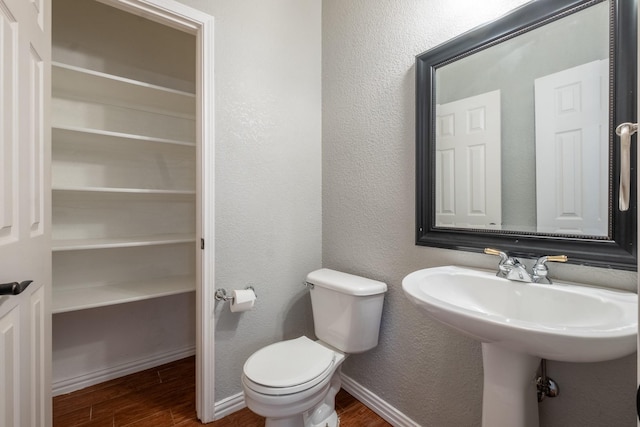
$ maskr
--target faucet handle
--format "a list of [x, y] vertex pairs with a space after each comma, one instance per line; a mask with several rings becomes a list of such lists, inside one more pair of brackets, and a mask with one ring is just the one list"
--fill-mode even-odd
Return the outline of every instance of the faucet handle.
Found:
[[554, 255], [550, 256], [543, 256], [538, 259], [533, 267], [533, 280], [537, 283], [541, 283], [552, 284], [552, 281], [547, 277], [548, 271], [546, 264], [546, 262], [565, 262], [569, 259], [566, 255]]
[[500, 261], [498, 265], [498, 271], [496, 275], [500, 277], [506, 278], [510, 272], [514, 264], [518, 262], [516, 259], [511, 258], [504, 252], [491, 248], [485, 248], [484, 251], [485, 254], [500, 256]]
[[484, 251], [485, 254], [500, 256], [501, 260], [501, 263], [505, 262], [509, 257], [506, 253], [496, 249], [490, 248], [485, 248]]
[[552, 255], [548, 256], [543, 256], [538, 259], [536, 263], [536, 266], [543, 265], [547, 262], [566, 262], [569, 258], [565, 255]]

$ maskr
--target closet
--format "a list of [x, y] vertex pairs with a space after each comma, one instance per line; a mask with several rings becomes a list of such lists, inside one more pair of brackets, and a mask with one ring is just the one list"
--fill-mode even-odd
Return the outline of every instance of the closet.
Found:
[[[157, 322], [159, 306], [170, 316], [195, 320], [192, 304], [184, 304], [184, 294], [195, 291], [196, 253], [200, 245], [196, 241], [196, 160], [195, 37], [95, 1], [81, 0], [53, 0], [52, 101], [52, 244], [53, 269], [52, 306], [54, 318], [54, 394], [56, 380], [97, 375], [94, 371], [109, 371], [111, 365], [144, 364], [139, 360], [151, 360], [153, 351], [174, 350], [185, 343], [171, 343], [167, 336], [192, 335], [192, 331], [165, 331], [173, 322]], [[77, 372], [56, 373], [57, 355], [67, 356], [74, 348], [95, 345], [95, 335], [109, 336], [121, 332], [123, 343], [149, 339], [148, 350], [141, 346], [140, 354], [124, 349], [121, 356], [116, 349], [99, 366], [85, 365]], [[130, 331], [101, 331], [96, 329], [114, 327], [127, 317], [147, 325], [135, 325], [136, 335], [126, 336]], [[65, 344], [57, 346], [56, 337], [65, 337]], [[95, 317], [117, 316], [96, 323]], [[57, 316], [72, 316], [58, 322]], [[95, 309], [104, 310], [96, 316]]]

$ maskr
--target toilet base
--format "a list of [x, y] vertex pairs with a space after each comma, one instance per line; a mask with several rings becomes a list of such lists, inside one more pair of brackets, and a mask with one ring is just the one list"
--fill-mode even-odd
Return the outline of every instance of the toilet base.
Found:
[[328, 418], [327, 418], [320, 423], [318, 424], [313, 424], [309, 423], [309, 419], [304, 425], [306, 427], [339, 427], [340, 423], [339, 417], [335, 411], [332, 412]]
[[335, 409], [335, 398], [341, 387], [341, 366], [339, 366], [331, 379], [330, 386], [322, 402], [321, 402], [314, 408], [308, 412], [308, 416], [305, 420], [304, 427], [338, 427], [340, 422]]
[[312, 424], [308, 418], [305, 422], [303, 415], [281, 418], [266, 418], [265, 427], [338, 427], [340, 426], [340, 419], [335, 411], [328, 417], [319, 424]]
[[293, 416], [284, 418], [266, 418], [265, 427], [299, 427], [304, 426], [304, 423], [302, 415], [297, 416]]

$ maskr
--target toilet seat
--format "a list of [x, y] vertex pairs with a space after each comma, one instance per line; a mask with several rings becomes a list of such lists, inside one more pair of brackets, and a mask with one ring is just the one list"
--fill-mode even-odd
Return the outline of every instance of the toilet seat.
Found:
[[252, 355], [246, 362], [243, 369], [245, 383], [250, 389], [263, 394], [273, 395], [292, 394], [311, 388], [333, 373], [336, 357], [336, 353], [328, 348], [303, 336], [296, 339], [275, 343], [263, 348]]

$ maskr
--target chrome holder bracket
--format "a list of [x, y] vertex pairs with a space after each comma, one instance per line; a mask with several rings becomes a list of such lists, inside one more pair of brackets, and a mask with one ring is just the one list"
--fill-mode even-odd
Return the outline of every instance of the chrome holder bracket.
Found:
[[[225, 288], [220, 288], [215, 291], [214, 298], [216, 299], [214, 300], [227, 302], [228, 301], [233, 301], [233, 296], [228, 294]], [[255, 295], [255, 290], [253, 286], [248, 286], [244, 289], [247, 290], [252, 290]], [[257, 299], [257, 294], [256, 297]]]

